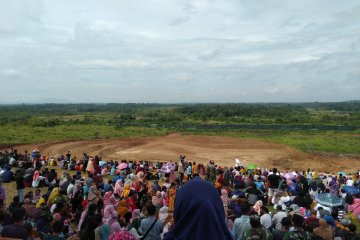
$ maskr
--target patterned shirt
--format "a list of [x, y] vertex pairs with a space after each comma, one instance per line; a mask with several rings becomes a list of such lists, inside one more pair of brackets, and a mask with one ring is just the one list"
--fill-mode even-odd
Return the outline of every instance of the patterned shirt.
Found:
[[[163, 230], [164, 224], [163, 222], [157, 219], [155, 224], [145, 238], [145, 240], [161, 240], [160, 234], [161, 234]], [[141, 226], [142, 232], [144, 235], [147, 231], [153, 224], [156, 218], [155, 216], [149, 216], [148, 218], [144, 219], [141, 222]]]

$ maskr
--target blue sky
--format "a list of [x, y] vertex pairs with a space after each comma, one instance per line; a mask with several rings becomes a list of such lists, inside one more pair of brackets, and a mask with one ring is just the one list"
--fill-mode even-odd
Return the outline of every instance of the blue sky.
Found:
[[0, 80], [2, 84], [0, 91], [0, 103], [79, 102], [85, 103], [132, 102], [182, 103], [187, 102], [290, 102], [315, 101], [338, 101], [360, 99], [360, 1], [316, 1], [312, 0], [296, 1], [268, 0], [264, 1], [206, 0], [77, 0], [27, 0], [2, 0], [0, 10]]

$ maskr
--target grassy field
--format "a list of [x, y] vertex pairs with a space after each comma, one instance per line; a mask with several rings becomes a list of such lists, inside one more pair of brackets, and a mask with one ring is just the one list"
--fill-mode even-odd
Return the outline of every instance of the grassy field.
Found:
[[241, 131], [209, 132], [190, 132], [193, 134], [216, 135], [244, 138], [253, 138], [265, 140], [276, 143], [284, 144], [306, 152], [321, 152], [347, 154], [351, 154], [356, 155], [360, 154], [360, 135], [359, 131], [351, 132], [320, 131], [279, 131], [281, 130], [273, 131], [263, 131], [259, 130], [257, 131]]
[[52, 127], [32, 127], [25, 125], [14, 126], [10, 125], [6, 125], [0, 126], [0, 144], [8, 145], [14, 144], [37, 143], [64, 140], [77, 140], [104, 139], [149, 136], [160, 136], [175, 132], [180, 132], [184, 134], [207, 135], [216, 135], [243, 138], [253, 138], [260, 139], [291, 146], [306, 152], [321, 152], [360, 155], [360, 131], [343, 132], [339, 131], [297, 131], [275, 130], [238, 130], [224, 131], [214, 130], [210, 131], [181, 129], [151, 128], [131, 127], [118, 128], [108, 125], [74, 125], [59, 125]]

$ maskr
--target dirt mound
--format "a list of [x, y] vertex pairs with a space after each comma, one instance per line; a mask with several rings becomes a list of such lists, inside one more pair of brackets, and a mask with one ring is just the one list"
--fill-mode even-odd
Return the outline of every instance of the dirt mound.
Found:
[[234, 138], [215, 136], [197, 136], [189, 135], [171, 134], [166, 136], [133, 138], [80, 141], [52, 142], [47, 143], [15, 146], [21, 152], [25, 150], [31, 151], [36, 147], [44, 154], [48, 156], [56, 156], [63, 154], [70, 150], [73, 156], [82, 157], [82, 153], [86, 152], [89, 156], [101, 155], [104, 159], [123, 160], [121, 159], [134, 160], [165, 161], [177, 161], [179, 155], [185, 155], [188, 160], [206, 163], [210, 160], [215, 160], [219, 165], [228, 166], [233, 166], [236, 158], [240, 159], [241, 163], [245, 166], [251, 163], [255, 163], [259, 166], [268, 167], [277, 167], [281, 169], [302, 170], [309, 168], [319, 171], [329, 171], [333, 172], [340, 171], [357, 171], [360, 161], [354, 157], [326, 156], [305, 153], [287, 146], [259, 140]]

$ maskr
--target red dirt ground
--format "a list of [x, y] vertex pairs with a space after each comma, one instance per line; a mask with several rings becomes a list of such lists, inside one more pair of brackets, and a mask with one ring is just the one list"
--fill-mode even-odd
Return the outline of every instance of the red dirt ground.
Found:
[[141, 137], [121, 139], [110, 139], [79, 141], [54, 142], [17, 146], [16, 147], [21, 153], [25, 150], [31, 151], [36, 147], [47, 156], [56, 156], [63, 154], [70, 150], [73, 156], [82, 157], [82, 153], [85, 152], [92, 156], [99, 155], [106, 159], [120, 160], [124, 159], [131, 160], [166, 161], [177, 161], [179, 155], [185, 155], [187, 160], [207, 163], [211, 160], [215, 160], [216, 163], [223, 166], [234, 166], [235, 158], [240, 159], [242, 165], [246, 166], [251, 163], [255, 163], [260, 167], [277, 167], [282, 170], [288, 169], [293, 170], [303, 170], [310, 168], [316, 171], [324, 171], [335, 172], [339, 171], [352, 172], [356, 172], [360, 166], [360, 160], [355, 158], [338, 156], [325, 156], [306, 153], [287, 146], [259, 140], [235, 138], [215, 136], [196, 136], [190, 135], [170, 134], [170, 135], [158, 137]]

